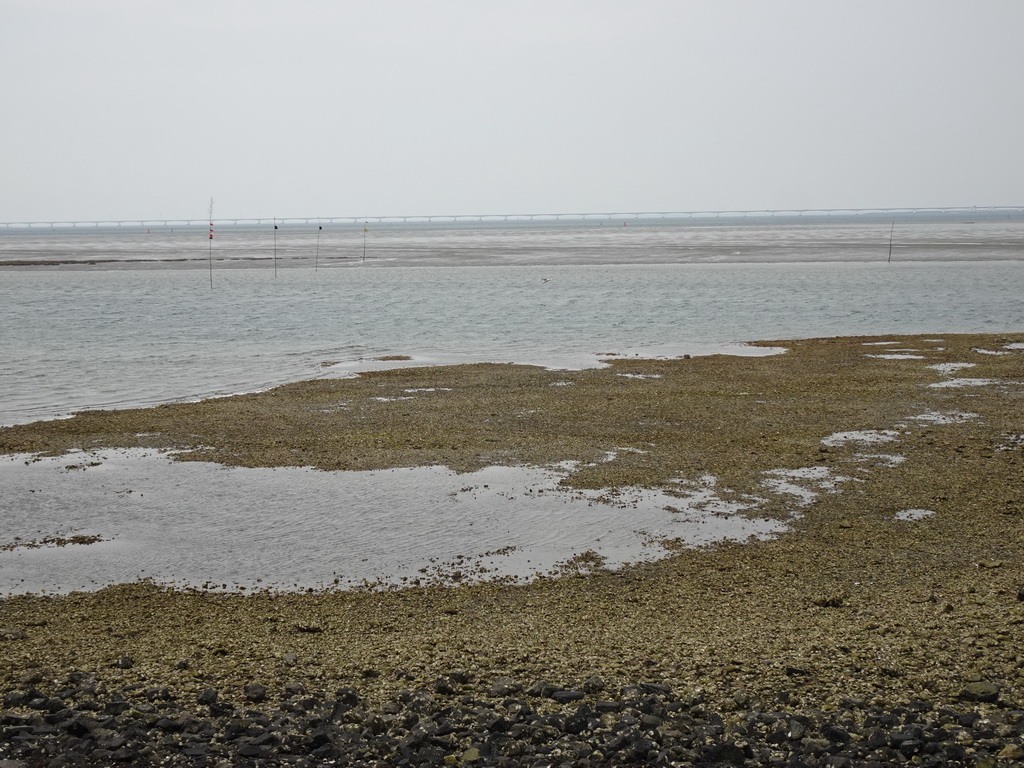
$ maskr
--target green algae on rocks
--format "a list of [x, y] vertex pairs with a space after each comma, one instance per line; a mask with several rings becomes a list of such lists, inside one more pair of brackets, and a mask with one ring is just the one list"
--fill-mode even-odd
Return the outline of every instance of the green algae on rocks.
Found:
[[[1022, 353], [995, 355], [973, 351], [987, 346], [996, 349], [1009, 340], [984, 336], [947, 336], [940, 342], [901, 336], [899, 345], [919, 350], [904, 359], [893, 359], [867, 338], [827, 339], [763, 343], [788, 348], [785, 354], [762, 357], [711, 356], [702, 358], [658, 360], [610, 359], [607, 368], [559, 372], [521, 365], [485, 364], [387, 370], [367, 373], [351, 379], [320, 379], [281, 386], [264, 392], [142, 409], [82, 412], [69, 419], [0, 428], [0, 452], [39, 452], [50, 454], [107, 447], [142, 447], [174, 450], [178, 460], [201, 460], [239, 466], [314, 466], [328, 471], [440, 465], [465, 472], [490, 465], [580, 463], [565, 482], [576, 487], [657, 486], [676, 478], [694, 478], [710, 471], [730, 487], [749, 488], [752, 475], [776, 468], [803, 466], [823, 459], [821, 439], [840, 430], [880, 430], [922, 410], [944, 408], [960, 391], [926, 387], [944, 377], [929, 364], [973, 362], [972, 376], [1010, 380], [1024, 377]], [[622, 448], [611, 462], [600, 459]]]
[[254, 466], [309, 464], [326, 470], [440, 464], [464, 470], [495, 463], [581, 462], [566, 482], [587, 487], [662, 483], [712, 474], [734, 489], [749, 489], [772, 470], [821, 467], [850, 478], [839, 492], [820, 494], [784, 534], [768, 541], [675, 551], [666, 559], [613, 572], [600, 571], [519, 585], [491, 583], [372, 592], [225, 594], [172, 590], [144, 583], [58, 597], [22, 596], [0, 600], [0, 690], [20, 690], [27, 684], [54, 690], [73, 672], [86, 671], [109, 690], [160, 685], [188, 703], [212, 686], [228, 701], [244, 707], [246, 685], [259, 684], [278, 697], [295, 682], [320, 696], [347, 685], [378, 702], [403, 689], [437, 690], [441, 680], [459, 679], [459, 695], [483, 696], [502, 679], [525, 690], [545, 681], [572, 690], [599, 676], [608, 690], [639, 680], [660, 681], [676, 690], [693, 690], [725, 712], [742, 700], [837, 709], [849, 696], [880, 706], [902, 701], [958, 702], [978, 682], [997, 692], [991, 706], [1024, 710], [1024, 601], [1024, 356], [1018, 336], [941, 336], [772, 341], [790, 351], [772, 357], [615, 361], [606, 369], [568, 372], [489, 364], [370, 373], [356, 379], [304, 382], [253, 395], [140, 410], [84, 413], [73, 418], [0, 430], [0, 451], [58, 452], [107, 446], [141, 446], [179, 450], [178, 458]]

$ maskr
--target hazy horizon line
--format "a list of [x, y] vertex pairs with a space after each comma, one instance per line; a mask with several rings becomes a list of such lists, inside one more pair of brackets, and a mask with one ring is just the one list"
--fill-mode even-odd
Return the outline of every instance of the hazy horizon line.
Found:
[[282, 224], [307, 223], [397, 223], [535, 221], [579, 220], [689, 218], [824, 217], [842, 215], [863, 217], [896, 215], [901, 216], [970, 213], [1024, 213], [1024, 205], [929, 206], [812, 208], [712, 209], [685, 211], [614, 211], [507, 213], [417, 214], [307, 216], [250, 216], [206, 217], [132, 217], [121, 219], [70, 219], [3, 221], [0, 226], [10, 228], [97, 226], [198, 225], [210, 222], [222, 225], [276, 223]]

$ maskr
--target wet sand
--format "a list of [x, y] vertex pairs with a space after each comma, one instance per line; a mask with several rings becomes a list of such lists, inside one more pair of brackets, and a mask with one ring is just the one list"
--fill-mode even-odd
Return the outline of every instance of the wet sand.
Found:
[[[0, 430], [0, 452], [54, 452], [102, 447], [176, 448], [180, 459], [246, 466], [316, 466], [329, 470], [441, 464], [464, 471], [491, 464], [581, 462], [563, 482], [577, 488], [666, 487], [676, 478], [713, 475], [725, 494], [755, 494], [770, 470], [822, 468], [851, 480], [815, 498], [783, 536], [764, 542], [679, 550], [665, 560], [616, 571], [538, 580], [527, 585], [481, 584], [367, 592], [216, 594], [135, 584], [61, 597], [16, 596], [0, 601], [0, 689], [58, 688], [73, 670], [89, 672], [103, 690], [161, 686], [187, 705], [212, 686], [229, 703], [244, 706], [243, 685], [257, 682], [278, 696], [294, 680], [319, 697], [349, 685], [372, 702], [384, 702], [400, 689], [434, 689], [439, 678], [468, 671], [459, 693], [484, 696], [495, 680], [508, 677], [525, 688], [541, 680], [574, 689], [597, 674], [608, 690], [639, 681], [661, 682], [727, 712], [738, 703], [839, 710], [849, 696], [885, 708], [913, 700], [957, 704], [973, 682], [994, 685], [993, 709], [1024, 709], [1021, 644], [1024, 639], [1024, 334], [1013, 336], [880, 337], [770, 342], [791, 351], [771, 357], [612, 361], [607, 369], [571, 372], [491, 365], [381, 371], [353, 379], [304, 382], [253, 395], [130, 411], [101, 412]], [[761, 511], [787, 515], [783, 500], [762, 503]], [[604, 463], [594, 460], [615, 447], [635, 447]], [[411, 400], [398, 399], [409, 389], [434, 389]]]

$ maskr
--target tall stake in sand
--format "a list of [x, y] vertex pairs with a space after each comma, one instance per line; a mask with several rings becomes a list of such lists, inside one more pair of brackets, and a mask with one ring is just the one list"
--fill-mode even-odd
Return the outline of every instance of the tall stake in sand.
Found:
[[276, 223], [276, 216], [273, 221], [274, 221], [274, 248], [273, 257], [274, 273], [275, 279], [277, 276], [277, 233], [278, 227]]
[[318, 271], [318, 261], [319, 243], [320, 235], [323, 229], [322, 225], [318, 225], [317, 237], [316, 240], [315, 263], [315, 271]]
[[209, 269], [210, 287], [213, 288], [212, 255], [212, 249], [214, 234], [213, 215], [213, 199], [211, 196], [209, 207], [209, 254], [208, 258], [209, 264]]
[[892, 249], [893, 239], [893, 234], [895, 222], [893, 220], [891, 227], [890, 233], [889, 248], [887, 263], [891, 262]]

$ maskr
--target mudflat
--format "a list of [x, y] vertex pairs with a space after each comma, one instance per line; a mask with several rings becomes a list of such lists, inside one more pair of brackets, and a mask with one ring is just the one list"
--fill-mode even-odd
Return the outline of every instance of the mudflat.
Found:
[[[371, 592], [229, 594], [175, 590], [144, 582], [58, 597], [14, 596], [0, 601], [0, 691], [52, 694], [74, 680], [90, 682], [80, 698], [151, 689], [193, 711], [212, 689], [226, 708], [252, 706], [254, 684], [280, 702], [301, 694], [328, 701], [340, 687], [356, 691], [368, 713], [424, 690], [437, 700], [499, 703], [512, 695], [533, 701], [535, 710], [576, 710], [578, 699], [547, 695], [564, 690], [602, 701], [640, 684], [662, 686], [677, 698], [722, 713], [785, 708], [834, 712], [925, 703], [928, 709], [968, 706], [1007, 714], [1024, 708], [1024, 334], [850, 338], [763, 342], [788, 351], [774, 356], [648, 360], [611, 358], [603, 370], [564, 371], [491, 364], [381, 371], [350, 379], [307, 381], [256, 394], [147, 409], [96, 412], [0, 430], [0, 452], [60, 453], [68, 450], [135, 446], [174, 449], [178, 459], [250, 466], [303, 465], [335, 470], [442, 464], [463, 471], [491, 464], [580, 462], [565, 484], [585, 488], [657, 487], [713, 475], [722, 495], [756, 496], [768, 472], [782, 468], [841, 479], [805, 507], [787, 532], [769, 541], [676, 550], [659, 562], [518, 584], [479, 583]], [[778, 495], [760, 505], [759, 514], [789, 515]], [[490, 758], [469, 740], [455, 762]], [[1021, 742], [1015, 724], [999, 747]]]

